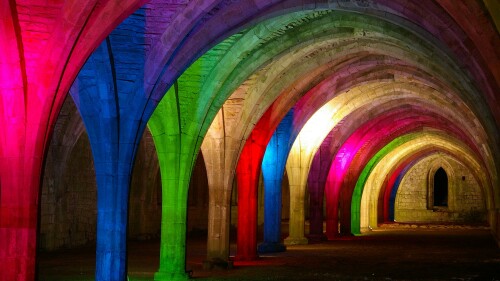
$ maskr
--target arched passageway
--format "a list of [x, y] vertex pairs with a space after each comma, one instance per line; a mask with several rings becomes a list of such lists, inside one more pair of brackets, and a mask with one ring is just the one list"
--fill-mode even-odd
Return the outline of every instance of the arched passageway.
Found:
[[[233, 259], [251, 261], [257, 258], [258, 186], [267, 145], [284, 116], [294, 107], [290, 134], [281, 141], [284, 146], [278, 163], [285, 163], [290, 187], [288, 245], [308, 243], [305, 230], [307, 191], [314, 197], [314, 231], [321, 235], [320, 202], [325, 202], [327, 238], [335, 239], [338, 219], [341, 234], [347, 236], [379, 228], [380, 217], [389, 218], [385, 211], [393, 201], [395, 219], [406, 210], [412, 220], [426, 218], [426, 211], [434, 211], [436, 196], [433, 184], [425, 183], [426, 191], [406, 189], [408, 179], [424, 174], [434, 181], [436, 162], [420, 173], [421, 157], [447, 154], [458, 163], [444, 168], [449, 177], [448, 200], [439, 200], [436, 214], [448, 222], [458, 220], [459, 206], [476, 206], [497, 239], [500, 225], [499, 212], [500, 133], [499, 68], [498, 4], [494, 1], [463, 2], [432, 0], [422, 2], [381, 0], [328, 2], [315, 0], [259, 1], [92, 1], [77, 4], [67, 0], [41, 4], [28, 1], [4, 1], [0, 6], [2, 29], [0, 47], [5, 55], [0, 67], [0, 269], [6, 280], [30, 280], [34, 279], [38, 231], [41, 222], [39, 196], [45, 170], [57, 178], [68, 163], [80, 160], [73, 154], [84, 126], [66, 126], [61, 148], [51, 149], [51, 138], [57, 134], [57, 120], [66, 95], [71, 94], [85, 127], [91, 148], [96, 187], [96, 247], [95, 278], [99, 280], [125, 280], [127, 275], [127, 232], [137, 233], [152, 226], [145, 220], [130, 220], [131, 210], [161, 209], [161, 214], [147, 218], [160, 222], [159, 266], [154, 275], [157, 280], [186, 279], [186, 238], [190, 188], [198, 152], [203, 149], [208, 189], [208, 226], [207, 261], [221, 260], [228, 265], [233, 256], [230, 245], [233, 185], [237, 181], [237, 250]], [[154, 143], [158, 164], [149, 157], [142, 159], [140, 142], [148, 126]], [[153, 184], [161, 178], [161, 193], [136, 188], [138, 183]], [[141, 167], [155, 176], [132, 176]], [[323, 160], [313, 161], [327, 139]], [[428, 207], [417, 213], [422, 202]]]

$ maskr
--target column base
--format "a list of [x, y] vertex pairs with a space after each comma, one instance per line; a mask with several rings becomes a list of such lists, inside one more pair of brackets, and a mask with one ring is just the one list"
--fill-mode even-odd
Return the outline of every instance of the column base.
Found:
[[372, 231], [372, 228], [370, 227], [361, 227], [359, 230], [359, 232], [353, 232], [352, 234], [355, 236], [359, 236]]
[[288, 237], [284, 240], [284, 244], [287, 245], [303, 245], [308, 244], [308, 239], [305, 237]]
[[259, 245], [258, 246], [258, 252], [261, 253], [271, 253], [282, 252], [286, 251], [286, 247], [284, 244], [275, 242], [264, 242]]
[[218, 269], [232, 269], [234, 264], [233, 265], [233, 261], [229, 260], [225, 260], [218, 258], [214, 258], [216, 259], [207, 260], [203, 261], [203, 269], [207, 270]]
[[316, 243], [328, 240], [326, 235], [324, 234], [309, 234], [307, 237], [309, 243]]
[[154, 275], [154, 280], [157, 281], [166, 281], [170, 280], [175, 281], [182, 281], [189, 280], [191, 275], [185, 272], [174, 273], [166, 272], [156, 272]]

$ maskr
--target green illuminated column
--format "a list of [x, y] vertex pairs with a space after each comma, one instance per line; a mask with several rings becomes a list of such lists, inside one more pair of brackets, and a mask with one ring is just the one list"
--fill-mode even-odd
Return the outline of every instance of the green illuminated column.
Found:
[[199, 93], [201, 88], [203, 59], [199, 59], [188, 68], [169, 90], [165, 95], [154, 112], [148, 124], [154, 140], [158, 156], [162, 183], [162, 209], [160, 255], [160, 264], [159, 269], [155, 276], [155, 280], [184, 280], [188, 278], [185, 269], [185, 263], [187, 203], [189, 184], [192, 171], [204, 135], [201, 131], [202, 122], [204, 115], [209, 121], [211, 116], [207, 117], [206, 109], [209, 104]]
[[192, 149], [196, 141], [187, 134], [181, 134], [179, 123], [180, 119], [178, 103], [177, 83], [165, 96], [150, 120], [149, 127], [153, 136], [159, 160], [162, 183], [162, 210], [160, 256], [160, 264], [159, 269], [155, 276], [155, 280], [186, 280], [188, 276], [185, 271], [186, 220], [188, 187], [197, 149]]

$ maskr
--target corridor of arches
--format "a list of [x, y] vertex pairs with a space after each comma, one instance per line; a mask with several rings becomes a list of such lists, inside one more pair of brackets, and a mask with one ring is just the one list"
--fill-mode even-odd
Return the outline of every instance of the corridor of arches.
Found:
[[[500, 4], [496, 1], [398, 0], [342, 1], [298, 0], [185, 1], [145, 0], [109, 1], [9, 1], [0, 3], [2, 59], [0, 63], [0, 264], [1, 280], [51, 280], [80, 277], [98, 280], [124, 280], [128, 277], [159, 280], [184, 280], [195, 277], [259, 279], [275, 270], [277, 279], [373, 278], [387, 269], [375, 269], [381, 246], [386, 248], [383, 265], [402, 269], [386, 278], [433, 278], [432, 273], [419, 275], [422, 265], [453, 268], [448, 272], [437, 273], [436, 278], [497, 278], [500, 231], [500, 53]], [[455, 254], [475, 257], [478, 252], [488, 253], [481, 261], [463, 260], [469, 271], [451, 265]], [[344, 252], [346, 261], [358, 256], [363, 269], [337, 267]], [[423, 252], [439, 251], [440, 243], [448, 256], [441, 262]], [[404, 259], [392, 262], [390, 256], [407, 249]], [[299, 268], [303, 257], [303, 269], [286, 273], [288, 262]], [[331, 258], [319, 269], [312, 264]], [[413, 248], [414, 243], [428, 244], [429, 248]], [[81, 260], [81, 266], [70, 267], [74, 260]], [[461, 244], [471, 244], [469, 249], [457, 249]], [[56, 275], [60, 268], [69, 276]], [[318, 275], [303, 273], [307, 268]]]

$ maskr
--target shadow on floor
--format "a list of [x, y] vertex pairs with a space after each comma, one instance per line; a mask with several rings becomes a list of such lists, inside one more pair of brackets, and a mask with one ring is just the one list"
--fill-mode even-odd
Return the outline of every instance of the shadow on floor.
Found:
[[[308, 245], [289, 246], [286, 252], [262, 255], [257, 261], [235, 263], [234, 270], [203, 270], [202, 263], [206, 254], [206, 239], [198, 237], [187, 240], [187, 269], [193, 271], [192, 279], [201, 280], [500, 280], [500, 250], [497, 246], [488, 229], [474, 228], [398, 228], [392, 227], [377, 230], [362, 236]], [[89, 247], [80, 249], [40, 254], [38, 262], [39, 281], [49, 281], [70, 280], [74, 281], [93, 280], [95, 265], [94, 248]], [[130, 241], [129, 246], [129, 255], [128, 270], [129, 280], [151, 280], [158, 267], [159, 241]], [[235, 255], [234, 243], [230, 254]]]

